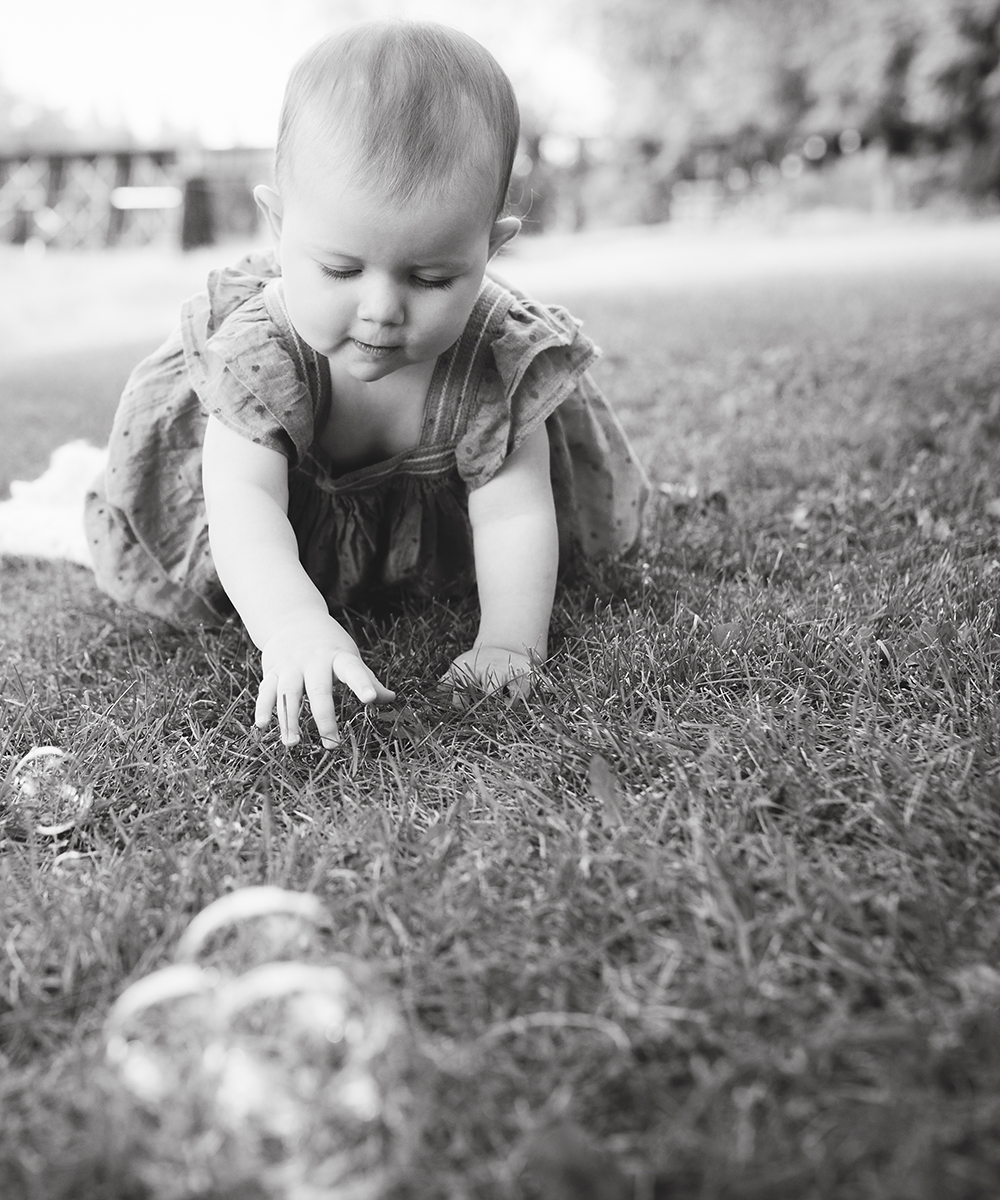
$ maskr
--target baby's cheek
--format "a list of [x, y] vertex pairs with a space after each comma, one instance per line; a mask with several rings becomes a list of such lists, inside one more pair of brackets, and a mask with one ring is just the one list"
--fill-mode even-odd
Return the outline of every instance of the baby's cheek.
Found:
[[446, 346], [450, 346], [461, 334], [469, 320], [478, 292], [478, 288], [475, 292], [448, 299], [448, 303], [439, 316], [439, 329]]
[[301, 326], [296, 327], [307, 342], [322, 353], [326, 352], [332, 342], [337, 341], [337, 335], [344, 323], [343, 314], [337, 310], [336, 306], [318, 300], [304, 307]]

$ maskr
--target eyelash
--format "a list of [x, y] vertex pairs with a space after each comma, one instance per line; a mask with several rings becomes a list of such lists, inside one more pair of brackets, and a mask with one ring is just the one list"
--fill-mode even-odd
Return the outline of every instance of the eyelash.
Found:
[[[442, 290], [453, 287], [453, 279], [427, 280], [413, 275], [413, 283], [419, 288], [426, 290]], [[346, 280], [355, 277], [359, 274], [359, 270], [340, 270], [320, 264], [320, 270], [325, 277], [336, 280]]]

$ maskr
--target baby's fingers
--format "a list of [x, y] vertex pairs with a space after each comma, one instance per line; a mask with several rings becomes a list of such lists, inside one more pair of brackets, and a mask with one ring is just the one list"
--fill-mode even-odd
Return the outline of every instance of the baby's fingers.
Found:
[[264, 676], [259, 686], [255, 709], [255, 725], [262, 729], [267, 726], [275, 707], [277, 694], [278, 678], [276, 672], [268, 672]]
[[301, 691], [279, 690], [279, 694], [277, 704], [279, 728], [281, 733], [282, 742], [287, 746], [296, 745], [300, 741], [299, 718], [299, 712], [301, 704]]
[[261, 726], [266, 725], [272, 711], [276, 709], [281, 739], [286, 746], [296, 745], [300, 739], [299, 713], [303, 691], [301, 676], [296, 675], [287, 677], [278, 677], [271, 683], [272, 676], [266, 676], [261, 685], [257, 706], [257, 724]]
[[332, 669], [327, 669], [310, 673], [306, 680], [306, 689], [313, 718], [324, 748], [331, 749], [337, 746], [340, 741], [338, 725], [332, 692]]
[[395, 692], [388, 689], [378, 680], [358, 655], [353, 654], [348, 651], [340, 651], [334, 657], [332, 665], [334, 674], [343, 683], [365, 704], [389, 702], [395, 698]]
[[299, 740], [299, 711], [302, 694], [301, 680], [297, 677], [281, 678], [274, 670], [265, 674], [259, 687], [255, 710], [255, 725], [262, 729], [267, 726], [272, 714], [277, 710], [278, 723], [282, 742], [286, 745], [296, 744]]

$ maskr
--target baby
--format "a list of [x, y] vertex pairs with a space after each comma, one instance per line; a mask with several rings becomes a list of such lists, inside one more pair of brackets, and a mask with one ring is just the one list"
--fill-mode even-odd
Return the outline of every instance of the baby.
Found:
[[426, 23], [373, 22], [325, 39], [306, 53], [290, 75], [281, 119], [274, 186], [254, 191], [276, 247], [209, 277], [207, 293], [186, 304], [179, 332], [134, 370], [111, 431], [108, 466], [87, 497], [86, 525], [99, 583], [112, 596], [180, 626], [222, 623], [234, 608], [263, 657], [255, 721], [265, 727], [276, 710], [284, 743], [300, 740], [300, 703], [306, 696], [324, 747], [336, 745], [335, 679], [368, 705], [394, 699], [333, 613], [400, 590], [447, 598], [477, 587], [481, 616], [475, 643], [450, 664], [447, 681], [527, 693], [533, 664], [544, 660], [558, 568], [578, 558], [621, 554], [636, 544], [647, 487], [645, 476], [613, 414], [586, 371], [598, 353], [565, 310], [532, 302], [485, 276], [488, 262], [520, 229], [504, 207], [519, 135], [518, 108], [509, 80], [485, 48], [457, 30]]

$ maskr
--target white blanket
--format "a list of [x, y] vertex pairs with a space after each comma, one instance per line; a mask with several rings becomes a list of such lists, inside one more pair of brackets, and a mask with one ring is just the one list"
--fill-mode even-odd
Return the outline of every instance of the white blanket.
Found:
[[45, 473], [33, 481], [13, 481], [10, 486], [11, 499], [0, 502], [0, 555], [62, 559], [88, 566], [92, 565], [83, 526], [83, 502], [86, 491], [106, 462], [106, 450], [96, 448], [83, 441], [75, 441], [55, 449]]

